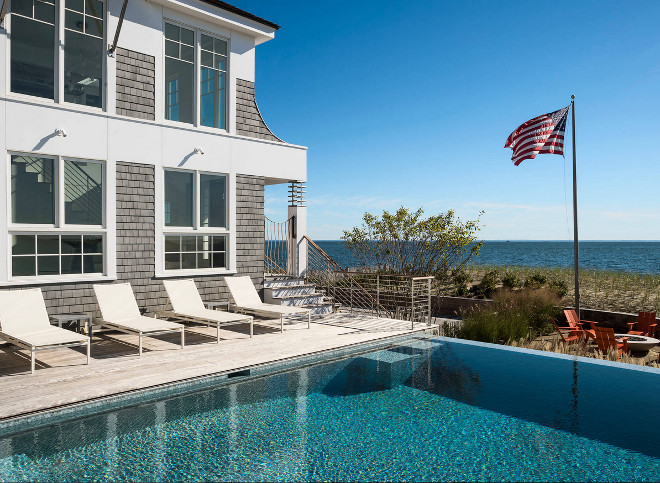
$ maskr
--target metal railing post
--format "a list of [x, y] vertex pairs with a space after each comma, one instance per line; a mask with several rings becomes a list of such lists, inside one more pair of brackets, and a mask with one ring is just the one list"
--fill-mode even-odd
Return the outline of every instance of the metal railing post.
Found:
[[353, 311], [353, 277], [349, 277], [350, 279], [350, 298], [351, 314]]
[[427, 281], [428, 301], [428, 321], [427, 325], [431, 326], [432, 322], [432, 295], [431, 291], [432, 283], [432, 279], [429, 278]]
[[380, 277], [377, 273], [376, 278], [376, 311], [377, 317], [380, 317]]

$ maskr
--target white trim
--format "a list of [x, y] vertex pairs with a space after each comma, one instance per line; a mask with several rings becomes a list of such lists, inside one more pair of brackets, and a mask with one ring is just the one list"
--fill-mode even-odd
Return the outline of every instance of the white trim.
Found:
[[29, 278], [16, 278], [11, 280], [0, 282], [0, 286], [4, 287], [6, 286], [43, 285], [49, 285], [67, 283], [109, 282], [116, 281], [118, 277], [114, 276], [95, 274], [91, 274], [87, 276], [38, 276]]
[[[189, 125], [193, 127], [195, 131], [201, 130], [210, 133], [229, 133], [230, 75], [230, 58], [231, 48], [230, 37], [215, 33], [207, 29], [184, 22], [164, 15], [162, 19], [162, 40], [163, 64], [162, 73], [163, 95], [163, 124], [168, 126], [177, 127]], [[193, 118], [192, 123], [167, 119], [167, 79], [165, 74], [166, 64], [166, 43], [165, 28], [168, 23], [172, 25], [192, 31], [194, 35], [194, 59], [192, 63], [194, 68], [193, 75]], [[225, 87], [224, 91], [225, 97], [225, 124], [225, 128], [205, 126], [201, 125], [201, 88], [200, 84], [201, 76], [201, 34], [224, 41], [227, 47], [225, 73]]]
[[220, 275], [233, 275], [237, 273], [237, 270], [227, 269], [196, 269], [192, 270], [188, 269], [184, 269], [180, 270], [168, 270], [163, 273], [156, 273], [153, 278], [159, 279], [189, 277], [196, 277]]
[[[34, 284], [46, 284], [95, 280], [116, 280], [116, 185], [116, 165], [104, 160], [7, 150], [6, 155], [5, 181], [6, 197], [6, 228], [3, 236], [6, 243], [6, 259], [0, 272], [0, 284], [15, 284], [19, 285]], [[62, 235], [72, 234], [79, 235], [92, 235], [97, 234], [103, 236], [104, 250], [103, 256], [104, 274], [51, 275], [37, 275], [29, 277], [15, 277], [11, 275], [12, 259], [11, 236], [15, 234], [35, 235], [40, 233]], [[55, 224], [34, 224], [12, 223], [11, 184], [11, 156], [25, 156], [52, 159], [55, 165], [53, 170], [57, 178], [54, 188], [55, 216]], [[102, 165], [102, 225], [77, 225], [65, 223], [64, 174], [65, 161], [85, 161]]]
[[[156, 168], [154, 177], [155, 187], [154, 201], [155, 205], [155, 278], [162, 278], [184, 276], [196, 276], [220, 274], [236, 274], [236, 173], [223, 173], [189, 169], [166, 167]], [[164, 260], [165, 256], [164, 239], [166, 235], [198, 236], [211, 235], [223, 235], [227, 237], [225, 256], [226, 268], [169, 270], [165, 269]], [[194, 174], [193, 198], [193, 227], [165, 226], [164, 212], [165, 206], [165, 171], [189, 172]], [[226, 227], [200, 227], [200, 177], [201, 173], [216, 176], [225, 176], [225, 212]]]

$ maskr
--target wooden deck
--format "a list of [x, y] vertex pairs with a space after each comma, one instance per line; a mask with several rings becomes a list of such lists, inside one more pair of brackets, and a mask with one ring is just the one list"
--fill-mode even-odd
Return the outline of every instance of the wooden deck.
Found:
[[186, 348], [180, 350], [178, 335], [166, 335], [143, 339], [144, 351], [142, 357], [138, 357], [137, 336], [117, 333], [95, 334], [91, 349], [92, 361], [87, 366], [84, 348], [74, 348], [40, 352], [37, 356], [37, 369], [34, 375], [30, 374], [29, 353], [6, 344], [0, 346], [0, 419], [129, 391], [237, 369], [245, 367], [376, 340], [430, 328], [425, 324], [416, 324], [413, 330], [410, 322], [350, 314], [333, 314], [313, 321], [309, 331], [306, 322], [285, 324], [284, 333], [279, 333], [279, 321], [255, 320], [253, 339], [249, 338], [247, 324], [230, 326], [221, 331], [221, 342], [216, 344], [216, 328], [187, 324], [186, 335]]

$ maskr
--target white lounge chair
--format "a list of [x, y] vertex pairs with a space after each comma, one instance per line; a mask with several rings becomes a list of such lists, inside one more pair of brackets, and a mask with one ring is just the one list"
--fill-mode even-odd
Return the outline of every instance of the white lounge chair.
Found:
[[101, 314], [102, 320], [101, 325], [126, 333], [139, 335], [139, 355], [142, 356], [142, 337], [151, 336], [172, 332], [180, 332], [182, 350], [184, 346], [184, 326], [180, 324], [149, 317], [141, 315], [130, 284], [125, 282], [117, 284], [103, 284], [93, 285], [94, 290]]
[[173, 310], [163, 312], [163, 315], [174, 317], [181, 320], [190, 322], [212, 324], [216, 325], [217, 329], [217, 342], [220, 342], [220, 326], [249, 323], [250, 337], [253, 337], [253, 317], [245, 315], [241, 315], [233, 313], [223, 312], [206, 308], [192, 279], [184, 280], [164, 280], [163, 282]]
[[283, 317], [307, 315], [308, 329], [311, 327], [311, 311], [302, 307], [267, 304], [262, 302], [249, 276], [241, 276], [239, 277], [224, 277], [235, 304], [235, 310], [245, 313], [252, 313], [268, 317], [279, 316], [280, 322], [281, 332], [283, 332]]
[[72, 331], [52, 326], [50, 323], [42, 293], [39, 288], [25, 290], [5, 291], [0, 291], [0, 338], [31, 351], [31, 374], [35, 373], [35, 352], [39, 351], [83, 345], [87, 345], [87, 365], [90, 361], [90, 337]]

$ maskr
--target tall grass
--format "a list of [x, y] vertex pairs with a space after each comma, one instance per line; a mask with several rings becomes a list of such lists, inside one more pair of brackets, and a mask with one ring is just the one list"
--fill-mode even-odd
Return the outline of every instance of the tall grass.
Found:
[[[636, 313], [640, 311], [651, 311], [660, 312], [660, 275], [597, 270], [580, 270], [580, 285], [581, 307], [594, 309]], [[516, 277], [523, 282], [535, 276], [540, 275], [546, 277], [548, 281], [563, 282], [568, 288], [568, 293], [561, 303], [572, 304], [574, 300], [574, 273], [572, 268], [547, 268], [508, 266], [471, 266], [467, 270], [473, 284], [478, 284], [485, 274], [494, 271]]]
[[462, 324], [457, 329], [455, 335], [461, 338], [494, 343], [508, 343], [526, 338], [531, 334], [547, 332], [550, 317], [556, 317], [558, 311], [557, 306], [559, 301], [557, 295], [546, 289], [526, 289], [519, 291], [500, 291], [493, 296], [494, 307], [477, 309], [464, 314]]

